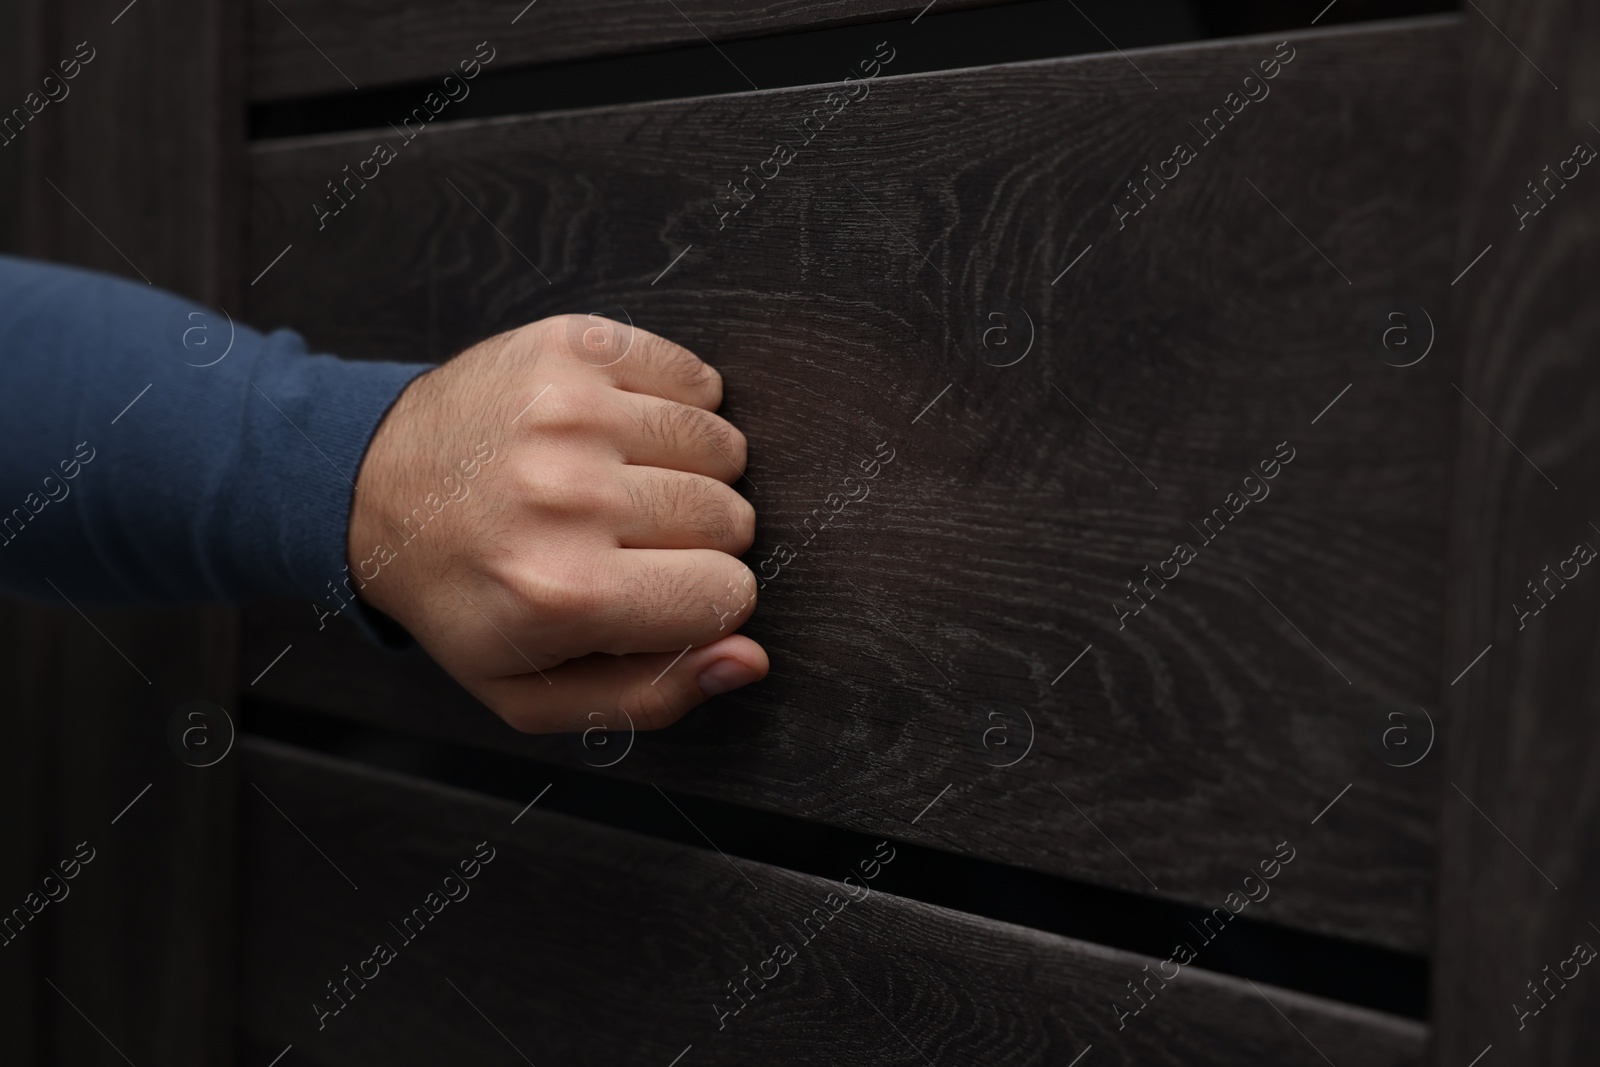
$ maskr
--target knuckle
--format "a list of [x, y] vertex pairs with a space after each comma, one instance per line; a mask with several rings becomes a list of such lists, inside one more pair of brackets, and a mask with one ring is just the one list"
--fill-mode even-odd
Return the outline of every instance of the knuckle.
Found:
[[631, 325], [611, 319], [596, 313], [562, 315], [553, 320], [564, 352], [571, 357], [591, 367], [604, 367], [620, 361], [630, 353], [636, 338], [636, 332]]
[[758, 588], [754, 573], [750, 568], [735, 559], [736, 574], [732, 583], [739, 594], [743, 599], [743, 610], [746, 618], [754, 611], [758, 597]]
[[566, 380], [546, 383], [533, 402], [520, 418], [526, 432], [565, 433], [588, 432], [601, 423], [606, 403], [604, 391], [586, 382]]
[[601, 478], [581, 464], [557, 461], [548, 463], [528, 464], [519, 471], [518, 482], [525, 507], [538, 514], [569, 516], [592, 516], [609, 510], [614, 504], [614, 490]]
[[677, 417], [671, 404], [669, 404], [661, 407], [647, 406], [638, 416], [638, 423], [641, 435], [649, 440], [656, 441], [671, 439], [671, 428], [677, 424]]
[[626, 629], [618, 628], [611, 646], [598, 650], [620, 655], [637, 650], [637, 642], [642, 635], [651, 635], [652, 641], [660, 641], [670, 646], [680, 635], [697, 626], [700, 615], [704, 610], [706, 585], [704, 571], [694, 562], [674, 564], [646, 564], [620, 580], [610, 594], [617, 605], [625, 605], [631, 626]]
[[661, 405], [648, 407], [641, 417], [641, 429], [645, 436], [673, 447], [683, 447], [692, 441], [699, 441], [700, 420], [696, 417], [699, 409], [672, 402], [668, 402]]
[[[741, 555], [750, 550], [754, 543], [756, 532], [756, 513], [753, 505], [742, 496], [734, 493], [734, 501], [731, 505], [732, 545], [735, 554]], [[753, 586], [753, 576], [746, 567], [745, 571]]]
[[723, 424], [726, 428], [727, 438], [727, 445], [725, 450], [729, 459], [741, 475], [746, 468], [748, 460], [748, 441], [745, 435], [730, 423], [722, 420]]
[[567, 316], [555, 316], [533, 321], [505, 332], [497, 336], [498, 352], [522, 356], [530, 352], [541, 353], [560, 346], [560, 339], [564, 333], [561, 321]]
[[705, 393], [709, 406], [713, 409], [721, 404], [723, 396], [723, 377], [719, 371], [696, 357], [691, 357], [692, 365], [686, 368], [685, 384]]
[[529, 339], [542, 341], [548, 343], [562, 344], [566, 339], [571, 337], [575, 326], [582, 321], [582, 316], [570, 313], [564, 313], [543, 318], [527, 324], [523, 329], [529, 333]]
[[713, 548], [722, 548], [733, 543], [737, 531], [732, 510], [728, 504], [718, 500], [706, 499], [704, 503], [696, 509], [693, 519], [694, 529], [701, 543]]
[[684, 422], [687, 432], [686, 436], [691, 444], [698, 444], [700, 450], [715, 455], [727, 456], [733, 441], [733, 428], [728, 422], [715, 414], [699, 408], [687, 407]]
[[638, 598], [647, 623], [655, 629], [673, 626], [686, 616], [694, 594], [702, 578], [692, 557], [688, 561], [647, 565], [640, 573], [629, 580], [627, 592]]
[[718, 635], [731, 629], [737, 629], [750, 617], [755, 607], [757, 589], [753, 573], [737, 561], [733, 561], [733, 571], [712, 606], [712, 613], [716, 618]]
[[519, 609], [528, 617], [545, 623], [566, 624], [593, 622], [598, 605], [598, 591], [584, 568], [572, 562], [561, 564], [532, 568], [509, 583]]
[[658, 336], [643, 333], [636, 342], [642, 347], [641, 357], [646, 359], [662, 380], [706, 395], [716, 401], [720, 401], [722, 390], [722, 376], [714, 368], [685, 348]]
[[725, 419], [707, 410], [689, 405], [669, 403], [649, 410], [641, 418], [641, 430], [647, 437], [655, 439], [684, 454], [704, 458], [718, 468], [726, 467], [733, 474], [742, 472], [747, 452], [747, 442], [743, 434]]
[[631, 510], [643, 512], [647, 523], [654, 528], [675, 517], [679, 493], [674, 480], [653, 474], [647, 474], [635, 481], [625, 485]]
[[708, 547], [726, 550], [739, 546], [741, 552], [748, 548], [754, 537], [754, 512], [749, 503], [721, 482], [703, 476], [686, 474], [666, 477], [648, 476], [636, 491], [630, 488], [630, 503], [643, 510], [652, 525], [691, 532], [697, 542]]
[[708, 546], [723, 549], [731, 548], [742, 536], [744, 523], [741, 511], [742, 499], [721, 483], [709, 480], [696, 483], [698, 499], [693, 520], [696, 531]]

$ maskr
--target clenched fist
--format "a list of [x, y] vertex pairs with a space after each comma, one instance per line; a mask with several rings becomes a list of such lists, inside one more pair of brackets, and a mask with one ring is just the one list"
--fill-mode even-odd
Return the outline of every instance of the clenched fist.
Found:
[[734, 633], [755, 607], [754, 575], [736, 558], [753, 544], [755, 511], [730, 485], [743, 472], [747, 445], [742, 433], [714, 412], [722, 398], [721, 375], [686, 349], [644, 331], [597, 317], [560, 316], [485, 340], [409, 384], [381, 424], [359, 469], [347, 550], [363, 599], [401, 624], [459, 683], [520, 731], [551, 732], [622, 723], [621, 710], [642, 730], [668, 725], [703, 699], [764, 678], [769, 661], [758, 643]]

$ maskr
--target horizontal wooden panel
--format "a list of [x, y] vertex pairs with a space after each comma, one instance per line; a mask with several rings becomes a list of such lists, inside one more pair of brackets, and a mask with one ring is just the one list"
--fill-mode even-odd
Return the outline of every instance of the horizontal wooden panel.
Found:
[[[252, 0], [250, 11], [249, 98], [267, 100], [443, 76], [474, 55], [480, 41], [490, 45], [496, 66], [552, 62], [751, 37], [787, 31], [914, 16], [929, 5], [926, 0], [697, 0], [590, 0], [577, 4], [458, 0], [450, 4], [372, 0]], [[1005, 0], [941, 0], [940, 10], [988, 6]]]
[[[1156, 960], [939, 909], [871, 890], [894, 848], [870, 849], [849, 885], [593, 825], [540, 811], [312, 756], [266, 742], [246, 741], [242, 951], [244, 1030], [255, 1049], [277, 1051], [292, 1043], [296, 1063], [416, 1063], [532, 1063], [833, 1064], [907, 1063], [1066, 1064], [1088, 1046], [1099, 1063], [1319, 1065], [1323, 1063], [1419, 1064], [1426, 1031], [1420, 1025], [1186, 967], [1120, 1028], [1111, 1003]], [[769, 978], [741, 1010], [726, 984], [759, 971]], [[381, 942], [394, 953], [387, 963], [368, 962]], [[788, 945], [794, 958], [779, 966], [778, 943]], [[427, 921], [403, 923], [419, 907]]]
[[[1411, 716], [1419, 751], [1438, 686], [1444, 514], [1455, 404], [1449, 344], [1406, 370], [1382, 364], [1367, 343], [1385, 300], [1439, 307], [1448, 284], [1455, 159], [1454, 22], [1433, 22], [1301, 35], [1271, 87], [1123, 228], [1112, 210], [1124, 182], [1164, 157], [1278, 45], [1264, 40], [1111, 56], [881, 80], [721, 230], [711, 199], [742, 161], [758, 165], [825, 94], [799, 90], [438, 127], [411, 145], [319, 232], [311, 206], [343, 166], [371, 154], [375, 133], [276, 144], [253, 151], [252, 263], [290, 251], [250, 293], [253, 322], [294, 325], [325, 349], [357, 357], [440, 358], [476, 338], [548, 313], [607, 309], [692, 347], [724, 371], [728, 414], [752, 440], [747, 482], [762, 525], [749, 563], [768, 577], [751, 633], [773, 653], [770, 679], [636, 745], [613, 772], [874, 832], [891, 823], [918, 842], [1212, 907], [1276, 841], [1305, 839], [1306, 889], [1268, 901], [1267, 918], [1422, 951], [1433, 868], [1435, 760], [1405, 768], [1376, 745], [1392, 708]], [[317, 630], [311, 606], [255, 613], [242, 681], [294, 643], [254, 693], [556, 759], [579, 760], [563, 742], [520, 739], [410, 667]], [[1296, 452], [1262, 499], [1207, 544], [1195, 527], [1285, 442]], [[896, 451], [863, 500], [808, 541], [802, 525], [881, 442]], [[1197, 558], [1136, 617], [1120, 621], [1113, 604], [1182, 540], [1199, 545]], [[1028, 356], [1003, 363], [997, 320]], [[937, 817], [904, 821], [940, 795]]]

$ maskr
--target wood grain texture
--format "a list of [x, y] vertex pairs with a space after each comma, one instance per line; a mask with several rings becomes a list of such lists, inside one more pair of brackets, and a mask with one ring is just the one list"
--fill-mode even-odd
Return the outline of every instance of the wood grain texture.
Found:
[[[243, 1000], [246, 1037], [264, 1052], [293, 1044], [297, 1063], [518, 1063], [660, 1063], [903, 1064], [907, 1063], [1066, 1064], [1092, 1044], [1092, 1062], [1191, 1065], [1361, 1063], [1375, 1065], [1419, 1064], [1426, 1030], [1417, 1024], [1188, 968], [1119, 1031], [1110, 999], [1153, 960], [874, 893], [847, 904], [807, 942], [789, 928], [846, 888], [837, 882], [670, 844], [507, 803], [251, 740], [245, 743], [250, 794], [244, 806]], [[720, 1017], [711, 1004], [737, 1005], [725, 985], [760, 966], [782, 940], [796, 955], [739, 1014]], [[439, 887], [455, 895], [421, 931], [391, 929]], [[351, 982], [343, 1009], [322, 1019], [310, 1004], [339, 1005], [325, 987], [348, 967], [369, 977], [364, 987]], [[444, 888], [443, 878], [482, 843], [494, 852], [472, 880]], [[391, 943], [396, 957], [376, 972], [360, 965], [380, 941]], [[282, 806], [305, 836], [296, 833], [264, 797]]]
[[[818, 88], [430, 128], [319, 232], [311, 203], [386, 134], [351, 134], [253, 149], [250, 262], [294, 249], [249, 296], [257, 326], [294, 325], [325, 349], [360, 358], [440, 359], [477, 338], [549, 313], [608, 309], [693, 348], [724, 372], [728, 414], [753, 442], [745, 490], [760, 515], [755, 570], [784, 543], [799, 554], [766, 584], [750, 632], [772, 652], [773, 677], [637, 744], [613, 772], [873, 832], [889, 824], [921, 843], [1214, 907], [1278, 840], [1304, 841], [1305, 891], [1272, 897], [1265, 917], [1418, 952], [1428, 946], [1437, 760], [1397, 770], [1375, 748], [1385, 711], [1430, 703], [1440, 655], [1445, 514], [1455, 406], [1449, 345], [1409, 370], [1382, 365], [1366, 333], [1388, 298], [1441, 308], [1448, 284], [1455, 171], [1455, 24], [1445, 20], [1294, 37], [1295, 60], [1144, 211], [1119, 229], [1111, 204], [1141, 167], [1164, 158], [1278, 43], [1263, 39], [1115, 55], [880, 80], [721, 230], [711, 197], [826, 97]], [[549, 759], [578, 760], [564, 740], [519, 738], [429, 673], [317, 628], [310, 604], [252, 614], [242, 681], [295, 643], [256, 689], [271, 697]], [[1297, 451], [1263, 499], [1206, 545], [1193, 528], [1285, 440]], [[896, 450], [864, 499], [807, 543], [802, 525], [882, 441]], [[1112, 604], [1184, 539], [1201, 555], [1122, 629]], [[989, 365], [1001, 348], [997, 320], [1032, 351], [1012, 367]], [[939, 795], [939, 819], [905, 821]]]
[[[0, 727], [0, 906], [8, 916], [84, 841], [96, 856], [0, 953], [0, 1057], [8, 1063], [223, 1065], [233, 1063], [232, 906], [233, 764], [188, 767], [168, 747], [169, 717], [195, 698], [231, 704], [238, 619], [226, 611], [95, 612], [91, 621], [63, 602], [46, 607], [0, 601], [0, 668], [10, 684]], [[19, 197], [2, 233], [7, 251], [103, 269], [234, 307], [241, 228], [236, 187], [242, 150], [237, 35], [229, 4], [201, 0], [108, 7], [74, 1], [6, 5], [7, 52], [6, 109], [13, 107], [83, 41], [96, 52], [61, 100], [44, 108], [11, 143], [0, 148], [9, 176], [0, 188]]]
[[232, 1063], [233, 778], [237, 755], [205, 769], [184, 764], [168, 746], [169, 719], [183, 704], [198, 698], [228, 704], [235, 625], [229, 612], [94, 613], [93, 624], [64, 604], [59, 610], [0, 601], [0, 667], [13, 685], [1, 724], [0, 848], [6, 857], [0, 891], [6, 917], [42, 885], [85, 842], [93, 853], [58, 901], [48, 904], [0, 950], [0, 1018], [6, 1062], [100, 1064], [160, 1062], [195, 1066]]
[[[1535, 597], [1527, 584], [1562, 568], [1580, 541], [1599, 548], [1600, 469], [1594, 459], [1600, 440], [1600, 312], [1593, 295], [1600, 269], [1600, 175], [1590, 163], [1570, 182], [1539, 187], [1551, 200], [1523, 221], [1511, 205], [1533, 199], [1527, 182], [1541, 180], [1581, 143], [1600, 150], [1600, 72], [1592, 61], [1600, 40], [1600, 12], [1592, 5], [1541, 0], [1535, 3], [1483, 3], [1464, 23], [1464, 211], [1457, 259], [1460, 269], [1492, 245], [1462, 281], [1455, 309], [1467, 359], [1460, 386], [1481, 411], [1460, 399], [1461, 446], [1452, 547], [1450, 627], [1441, 684], [1448, 695], [1448, 783], [1443, 790], [1439, 957], [1435, 990], [1439, 1063], [1558, 1065], [1591, 1064], [1600, 1035], [1600, 978], [1586, 966], [1569, 983], [1558, 975], [1578, 942], [1599, 947], [1600, 858], [1594, 833], [1600, 810], [1596, 761], [1600, 756], [1600, 577], [1585, 565], [1569, 583], [1558, 576]], [[1457, 684], [1451, 681], [1489, 645], [1487, 652]]]
[[143, 280], [205, 302], [231, 304], [243, 285], [239, 263], [243, 126], [239, 108], [237, 14], [230, 4], [188, 0], [182, 5], [136, 5], [111, 24], [112, 15], [86, 4], [51, 4], [39, 22], [51, 31], [36, 47], [37, 72], [42, 78], [82, 40], [95, 49], [95, 59], [82, 69], [66, 99], [45, 109], [5, 152], [25, 148], [30, 159], [21, 252]]
[[[577, 4], [459, 0], [453, 4], [385, 3], [378, 0], [252, 0], [250, 6], [248, 98], [259, 101], [431, 78], [448, 73], [484, 40], [496, 50], [495, 64], [506, 66], [553, 62], [762, 36], [790, 31], [914, 16], [930, 5], [924, 0], [678, 0], [674, 3], [598, 0]], [[988, 6], [1005, 0], [940, 0], [940, 11]]]

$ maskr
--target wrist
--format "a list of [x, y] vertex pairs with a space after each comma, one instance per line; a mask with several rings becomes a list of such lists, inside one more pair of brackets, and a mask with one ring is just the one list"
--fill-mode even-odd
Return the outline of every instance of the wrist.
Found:
[[418, 393], [426, 390], [426, 372], [408, 381], [374, 428], [359, 467], [352, 492], [345, 541], [348, 571], [357, 595], [366, 606], [404, 624], [397, 610], [404, 601], [398, 588], [404, 581], [403, 571], [397, 565], [405, 548], [405, 534], [396, 523], [397, 500], [404, 484], [401, 457], [413, 408], [418, 406]]

